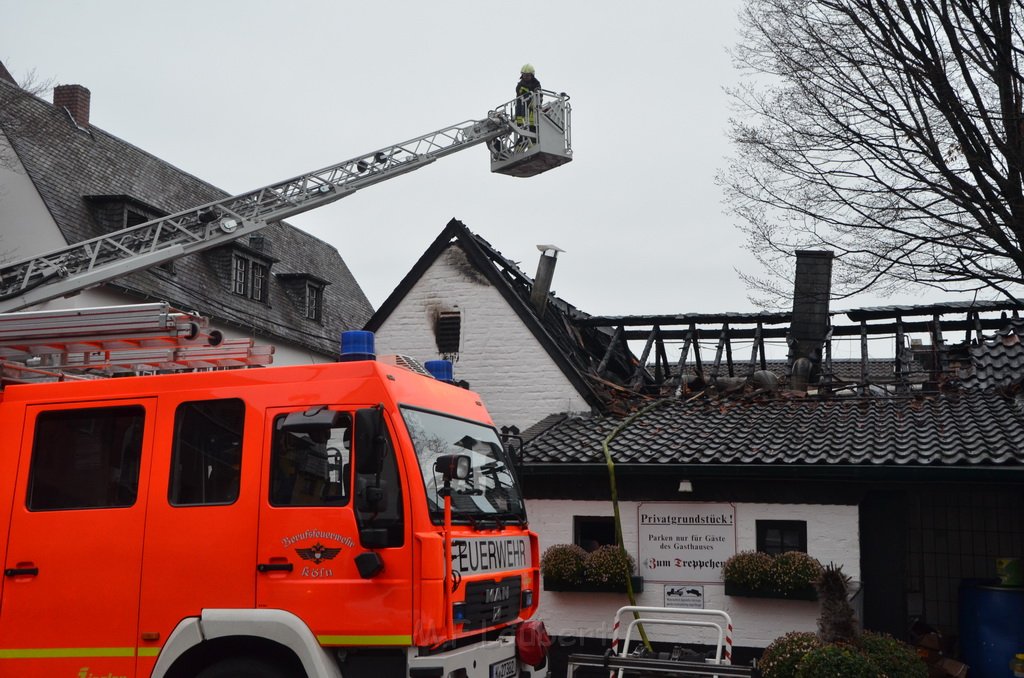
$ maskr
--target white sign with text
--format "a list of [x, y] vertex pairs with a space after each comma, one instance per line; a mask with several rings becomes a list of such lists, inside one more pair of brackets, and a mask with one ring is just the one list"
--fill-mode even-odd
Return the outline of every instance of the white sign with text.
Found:
[[669, 585], [664, 588], [664, 607], [692, 609], [704, 609], [704, 585]]
[[664, 582], [696, 582], [721, 583], [721, 567], [725, 560], [736, 553], [735, 520], [735, 507], [731, 504], [685, 503], [645, 503], [638, 506], [638, 533], [639, 537], [638, 560], [639, 574], [649, 581]]

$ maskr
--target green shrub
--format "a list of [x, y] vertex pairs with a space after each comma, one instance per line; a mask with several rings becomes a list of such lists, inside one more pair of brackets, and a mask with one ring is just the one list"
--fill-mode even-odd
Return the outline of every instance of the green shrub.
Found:
[[880, 673], [890, 678], [928, 678], [928, 667], [917, 655], [912, 647], [888, 635], [866, 631], [861, 634], [857, 644], [860, 649], [872, 662], [878, 668]]
[[634, 572], [634, 561], [621, 547], [613, 545], [604, 545], [585, 555], [583, 562], [583, 580], [588, 583], [600, 586], [605, 585], [610, 587], [625, 586]]
[[753, 551], [743, 551], [728, 558], [723, 565], [722, 576], [725, 582], [754, 589], [761, 589], [769, 587], [769, 579], [773, 561], [773, 557], [763, 552]]
[[805, 655], [812, 650], [820, 647], [821, 643], [815, 633], [793, 631], [777, 638], [765, 649], [758, 664], [765, 678], [795, 678], [797, 667]]
[[799, 663], [795, 674], [796, 678], [881, 678], [882, 675], [877, 667], [863, 654], [855, 648], [845, 644], [828, 644], [814, 649], [805, 654]]
[[588, 554], [583, 548], [575, 544], [557, 544], [548, 548], [543, 554], [541, 560], [541, 569], [544, 576], [552, 580], [569, 584], [578, 584], [582, 582], [583, 578], [584, 560]]

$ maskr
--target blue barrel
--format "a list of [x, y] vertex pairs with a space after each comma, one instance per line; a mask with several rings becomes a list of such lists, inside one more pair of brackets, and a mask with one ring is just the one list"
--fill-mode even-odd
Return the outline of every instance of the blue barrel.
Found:
[[970, 678], [1013, 678], [1010, 663], [1014, 656], [1024, 648], [1024, 587], [998, 586], [998, 580], [964, 580], [959, 587], [959, 626], [961, 658], [970, 668]]

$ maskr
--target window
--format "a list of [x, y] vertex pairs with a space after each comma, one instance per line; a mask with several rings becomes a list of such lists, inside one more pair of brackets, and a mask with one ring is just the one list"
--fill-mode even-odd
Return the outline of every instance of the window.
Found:
[[269, 266], [265, 264], [236, 253], [232, 257], [232, 291], [236, 294], [247, 297], [260, 302], [264, 302], [268, 299], [267, 288], [267, 283], [269, 272]]
[[137, 498], [145, 411], [141, 406], [108, 407], [42, 412], [36, 420], [27, 501], [27, 508], [32, 511], [119, 507], [133, 506]]
[[184, 402], [176, 409], [171, 472], [168, 499], [172, 505], [179, 506], [232, 503], [238, 498], [240, 486], [244, 416], [244, 403], [237, 399]]
[[439, 353], [447, 359], [458, 354], [460, 347], [461, 323], [461, 311], [442, 311], [438, 316], [435, 329], [436, 343]]
[[276, 417], [271, 452], [270, 503], [275, 506], [333, 506], [347, 504], [350, 495], [348, 484], [351, 438], [351, 418], [346, 414], [342, 426], [319, 431], [302, 432], [280, 430], [286, 414]]
[[145, 223], [156, 217], [150, 217], [137, 211], [127, 208], [126, 207], [124, 227], [131, 227]]
[[589, 551], [595, 550], [600, 546], [616, 544], [614, 517], [573, 516], [574, 543]]
[[807, 530], [805, 521], [761, 520], [756, 520], [756, 546], [758, 551], [774, 555], [789, 551], [807, 552]]
[[245, 296], [248, 290], [248, 276], [249, 260], [239, 255], [234, 255], [232, 259], [232, 269], [233, 293]]
[[307, 281], [305, 287], [305, 294], [306, 306], [305, 317], [311, 320], [320, 321], [322, 316], [322, 300], [323, 288], [319, 285]]
[[[124, 227], [132, 227], [160, 218], [157, 216], [148, 214], [131, 208], [126, 206], [124, 212]], [[171, 274], [175, 274], [174, 259], [159, 264], [159, 268], [163, 271]]]
[[251, 290], [250, 297], [255, 300], [262, 302], [266, 300], [267, 296], [267, 289], [266, 285], [267, 281], [268, 269], [266, 265], [255, 262], [251, 262]]
[[471, 464], [468, 477], [450, 482], [452, 520], [471, 523], [496, 517], [502, 520], [525, 520], [525, 511], [518, 484], [509, 460], [494, 429], [479, 423], [403, 406], [401, 410], [416, 452], [427, 496], [431, 517], [437, 525], [444, 521], [444, 478], [434, 469], [438, 456], [455, 454], [468, 456]]

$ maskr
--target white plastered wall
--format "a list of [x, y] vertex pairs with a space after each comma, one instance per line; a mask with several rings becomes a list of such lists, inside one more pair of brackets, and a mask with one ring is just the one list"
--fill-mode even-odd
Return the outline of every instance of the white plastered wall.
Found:
[[[859, 507], [844, 505], [735, 503], [736, 551], [756, 550], [756, 520], [801, 520], [807, 523], [808, 553], [824, 564], [835, 563], [855, 582], [860, 581]], [[818, 602], [724, 596], [724, 585], [703, 583], [704, 608], [725, 610], [733, 619], [735, 646], [764, 647], [787, 631], [815, 631], [819, 609]], [[610, 638], [613, 617], [618, 608], [630, 604], [625, 593], [541, 592], [539, 614], [553, 635]], [[541, 553], [552, 544], [573, 543], [573, 516], [613, 516], [611, 501], [533, 500], [527, 505], [531, 529], [539, 533]], [[623, 536], [628, 552], [636, 559], [638, 550], [638, 502], [620, 502]], [[647, 630], [653, 641], [709, 643], [712, 637], [708, 632], [689, 632], [685, 638], [652, 627]], [[644, 581], [644, 592], [637, 596], [637, 605], [664, 606], [664, 587], [678, 585]]]
[[523, 429], [553, 413], [589, 411], [589, 406], [503, 297], [468, 261], [460, 248], [452, 246], [436, 259], [413, 286], [375, 334], [377, 354], [402, 354], [423, 362], [439, 358], [434, 327], [436, 315], [442, 311], [461, 311], [460, 356], [454, 366], [455, 379], [468, 381], [471, 389], [479, 393], [497, 425], [515, 425]]
[[0, 262], [11, 262], [64, 247], [66, 242], [56, 223], [53, 219], [5, 135], [0, 131]]

